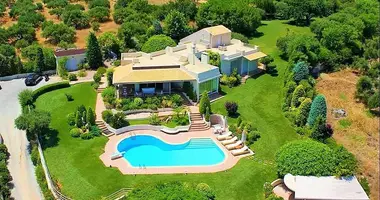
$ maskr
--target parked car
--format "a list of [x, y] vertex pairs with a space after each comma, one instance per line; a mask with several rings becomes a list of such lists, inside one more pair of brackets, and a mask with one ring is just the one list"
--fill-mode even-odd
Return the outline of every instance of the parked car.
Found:
[[25, 80], [26, 87], [27, 86], [31, 86], [36, 85], [44, 78], [41, 75], [33, 73], [33, 74], [28, 75]]

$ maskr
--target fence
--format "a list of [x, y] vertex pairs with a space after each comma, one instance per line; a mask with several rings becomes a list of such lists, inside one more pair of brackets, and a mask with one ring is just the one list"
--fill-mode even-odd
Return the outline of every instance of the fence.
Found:
[[47, 181], [48, 187], [51, 191], [55, 198], [61, 200], [72, 200], [71, 198], [67, 197], [61, 193], [60, 192], [55, 185], [54, 182], [51, 177], [47, 166], [45, 160], [41, 146], [39, 140], [37, 140], [38, 142], [38, 149], [40, 157], [40, 158], [44, 172], [45, 176]]
[[[31, 73], [25, 73], [23, 74], [18, 74], [7, 76], [0, 77], [0, 81], [7, 81], [15, 79], [26, 78], [29, 74], [33, 74]], [[49, 71], [44, 71], [43, 73], [45, 76], [45, 74], [49, 75], [56, 74], [56, 70], [47, 70]]]

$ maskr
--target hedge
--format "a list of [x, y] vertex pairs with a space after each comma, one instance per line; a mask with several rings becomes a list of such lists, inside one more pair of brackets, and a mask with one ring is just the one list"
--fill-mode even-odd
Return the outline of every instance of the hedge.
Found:
[[70, 85], [68, 81], [62, 81], [64, 82], [59, 82], [43, 86], [33, 91], [33, 99], [35, 100], [41, 95], [51, 91], [59, 89], [64, 88], [70, 87]]

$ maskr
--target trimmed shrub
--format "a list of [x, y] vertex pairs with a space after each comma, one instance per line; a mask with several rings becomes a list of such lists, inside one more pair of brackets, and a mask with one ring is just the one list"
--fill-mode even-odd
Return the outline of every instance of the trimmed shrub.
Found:
[[303, 79], [307, 79], [307, 78], [309, 74], [309, 69], [308, 65], [304, 62], [298, 62], [293, 69], [294, 75], [294, 77], [293, 77], [296, 82], [298, 82], [302, 80]]
[[305, 98], [307, 99], [304, 99], [298, 109], [298, 112], [296, 113], [296, 117], [295, 121], [297, 126], [304, 126], [306, 124], [310, 109], [312, 102], [313, 101], [309, 98]]
[[160, 117], [159, 119], [158, 114], [154, 113], [152, 113], [149, 118], [149, 124], [152, 125], [159, 125], [161, 124]]
[[205, 119], [208, 123], [210, 120], [210, 107], [208, 107], [207, 106], [205, 115]]
[[322, 95], [317, 95], [314, 99], [312, 103], [307, 121], [307, 123], [309, 126], [313, 126], [318, 116], [322, 116], [321, 117], [326, 119], [327, 113], [327, 107], [325, 97]]
[[81, 111], [77, 111], [76, 115], [75, 122], [76, 127], [80, 128], [84, 125], [82, 120], [82, 116], [80, 112]]
[[138, 97], [134, 98], [134, 101], [133, 101], [135, 105], [139, 107], [140, 106], [144, 103], [143, 99]]
[[300, 104], [300, 98], [305, 96], [305, 93], [303, 85], [298, 85], [295, 89], [292, 95], [291, 104], [291, 106], [297, 108]]
[[206, 109], [207, 107], [210, 108], [210, 114], [211, 112], [211, 106], [209, 97], [207, 91], [204, 91], [202, 94], [202, 96], [200, 100], [199, 107], [199, 111], [201, 114], [205, 114], [206, 113]]
[[116, 113], [116, 114], [112, 116], [110, 125], [114, 128], [116, 129], [124, 127], [129, 125], [128, 121], [125, 119], [126, 115], [122, 112], [120, 112]]
[[359, 182], [362, 187], [366, 193], [368, 197], [369, 195], [370, 197], [371, 192], [370, 191], [370, 187], [368, 181], [365, 177], [361, 177], [360, 179], [359, 177]]
[[67, 115], [67, 119], [68, 123], [70, 126], [74, 126], [75, 124], [76, 117], [75, 113], [71, 113]]
[[33, 97], [35, 101], [40, 95], [41, 95], [48, 92], [59, 89], [64, 88], [70, 87], [70, 85], [68, 81], [62, 81], [64, 82], [59, 82], [43, 86], [33, 91]]
[[333, 149], [334, 154], [335, 158], [335, 162], [336, 166], [335, 172], [333, 175], [340, 177], [343, 176], [349, 176], [354, 175], [357, 169], [357, 161], [355, 157], [355, 156], [342, 146], [338, 146]]
[[114, 69], [112, 68], [108, 69], [107, 68], [106, 74], [108, 88], [109, 87], [113, 85], [113, 75]]
[[73, 137], [80, 137], [82, 133], [82, 130], [79, 128], [74, 128], [70, 130], [70, 135]]
[[80, 135], [81, 139], [88, 140], [93, 138], [94, 137], [91, 133], [87, 132], [85, 133], [84, 133]]
[[378, 108], [380, 105], [380, 95], [378, 94], [380, 94], [377, 90], [377, 92], [375, 92], [375, 94], [369, 97], [367, 104], [368, 104], [368, 108], [371, 109]]
[[176, 46], [176, 44], [174, 40], [169, 37], [165, 35], [154, 35], [147, 40], [142, 47], [142, 51], [148, 53], [149, 53], [165, 49], [168, 46], [172, 47]]
[[101, 131], [98, 126], [94, 125], [92, 126], [90, 126], [89, 130], [91, 135], [96, 136], [96, 137], [101, 135]]
[[84, 70], [80, 70], [77, 74], [78, 77], [83, 77], [87, 76], [87, 72]]
[[210, 188], [210, 186], [205, 183], [200, 183], [196, 186], [196, 190], [203, 194], [207, 199], [212, 200], [216, 198], [215, 195], [214, 191]]
[[276, 154], [277, 173], [282, 177], [288, 173], [296, 175], [313, 176], [326, 176], [333, 175], [335, 170], [335, 162], [333, 152], [327, 145], [315, 141], [309, 140], [301, 140], [288, 143], [281, 147]]
[[73, 98], [71, 94], [65, 93], [65, 94], [67, 101], [73, 101]]
[[89, 107], [87, 111], [87, 117], [86, 115], [87, 119], [86, 120], [88, 124], [92, 126], [93, 125], [95, 125], [95, 115], [91, 107]]
[[225, 108], [229, 116], [233, 116], [237, 114], [238, 106], [238, 104], [236, 102], [232, 101], [227, 101], [225, 104]]
[[98, 73], [96, 73], [93, 75], [93, 79], [95, 83], [100, 83], [102, 75], [103, 74], [101, 74], [97, 72]]
[[25, 89], [21, 91], [18, 95], [18, 99], [20, 104], [22, 108], [26, 106], [32, 106], [34, 102], [33, 94], [33, 90], [29, 89]]
[[69, 73], [68, 78], [69, 81], [76, 81], [77, 79], [77, 78], [76, 74], [72, 73]]
[[104, 67], [100, 67], [98, 68], [96, 73], [98, 73], [102, 75], [106, 73], [107, 69]]
[[119, 60], [117, 60], [113, 62], [112, 65], [115, 66], [120, 66], [121, 65], [121, 61]]
[[251, 145], [258, 140], [261, 136], [259, 131], [252, 131], [247, 134], [246, 143], [247, 145]]
[[242, 34], [236, 32], [232, 32], [231, 35], [232, 38], [235, 39], [242, 41], [244, 43], [249, 43], [249, 39], [245, 36]]
[[32, 148], [31, 153], [31, 159], [34, 166], [36, 166], [40, 161], [40, 159], [38, 149], [36, 145], [35, 144]]
[[108, 125], [111, 121], [113, 116], [113, 114], [111, 110], [104, 110], [102, 113], [102, 118]]

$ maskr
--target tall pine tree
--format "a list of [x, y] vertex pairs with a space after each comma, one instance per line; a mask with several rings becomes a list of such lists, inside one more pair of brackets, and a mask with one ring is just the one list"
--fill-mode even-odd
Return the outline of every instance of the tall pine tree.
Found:
[[101, 50], [96, 37], [94, 33], [92, 32], [91, 32], [87, 41], [87, 48], [86, 55], [88, 62], [89, 66], [93, 69], [95, 69], [103, 65], [102, 58]]
[[37, 73], [41, 73], [44, 69], [45, 71], [45, 68], [44, 57], [42, 48], [39, 47], [37, 50], [36, 58], [36, 62], [35, 71]]

